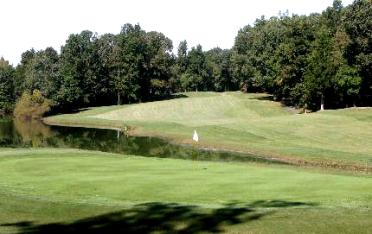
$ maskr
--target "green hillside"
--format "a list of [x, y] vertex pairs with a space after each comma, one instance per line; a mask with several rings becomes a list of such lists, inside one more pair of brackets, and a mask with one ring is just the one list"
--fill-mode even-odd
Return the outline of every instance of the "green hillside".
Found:
[[180, 98], [162, 101], [128, 105], [92, 108], [81, 112], [77, 114], [63, 115], [47, 118], [46, 122], [51, 124], [114, 127], [130, 126], [133, 134], [157, 135], [170, 138], [177, 143], [191, 143], [191, 136], [194, 129], [198, 131], [200, 139], [199, 146], [210, 147], [254, 153], [262, 156], [279, 158], [283, 160], [299, 163], [310, 162], [318, 165], [351, 167], [353, 165], [362, 170], [372, 163], [372, 108], [352, 108], [341, 110], [327, 110], [323, 112], [304, 114], [297, 114], [296, 110], [282, 106], [278, 103], [273, 101], [265, 94], [244, 94], [239, 92], [219, 93], [211, 93], [187, 93], [184, 98]]

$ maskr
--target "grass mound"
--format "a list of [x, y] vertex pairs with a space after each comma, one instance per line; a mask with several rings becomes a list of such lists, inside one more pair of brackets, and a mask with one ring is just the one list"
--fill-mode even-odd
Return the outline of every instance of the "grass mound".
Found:
[[133, 133], [166, 136], [180, 143], [190, 143], [193, 130], [197, 128], [201, 140], [200, 145], [204, 146], [249, 152], [268, 157], [277, 157], [289, 161], [304, 162], [335, 167], [346, 165], [352, 165], [358, 170], [370, 170], [372, 162], [372, 108], [353, 108], [342, 110], [332, 110], [308, 114], [297, 114], [287, 108], [283, 108], [279, 103], [271, 101], [268, 95], [260, 94], [246, 94], [234, 92], [228, 93], [189, 93], [189, 97], [156, 102], [119, 106], [93, 108], [76, 114], [51, 117], [46, 119], [46, 123], [65, 125], [80, 125], [110, 127], [121, 127], [128, 124], [136, 129]]

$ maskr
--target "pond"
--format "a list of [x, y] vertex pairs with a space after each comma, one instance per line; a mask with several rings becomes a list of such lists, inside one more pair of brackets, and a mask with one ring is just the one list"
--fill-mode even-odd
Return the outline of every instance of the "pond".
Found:
[[143, 156], [147, 157], [176, 158], [190, 160], [215, 161], [224, 161], [272, 163], [277, 163], [284, 164], [283, 162], [267, 159], [253, 155], [221, 151], [211, 151], [200, 149], [193, 147], [173, 144], [164, 139], [153, 137], [140, 136], [142, 137], [128, 136], [121, 131], [89, 128], [72, 127], [50, 126], [46, 125], [39, 121], [23, 121], [16, 119], [10, 119], [2, 118], [0, 121], [0, 147], [9, 147], [13, 148], [36, 147], [71, 148], [100, 151], [105, 152]]

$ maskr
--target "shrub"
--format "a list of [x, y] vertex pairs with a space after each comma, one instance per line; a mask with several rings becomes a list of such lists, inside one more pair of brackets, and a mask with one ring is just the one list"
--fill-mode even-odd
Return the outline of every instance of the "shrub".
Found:
[[49, 112], [52, 106], [52, 101], [48, 99], [43, 97], [42, 93], [38, 90], [34, 90], [31, 95], [27, 92], [24, 92], [21, 97], [21, 98], [17, 100], [16, 105], [14, 111], [14, 115], [16, 118], [33, 119], [40, 119], [45, 113]]

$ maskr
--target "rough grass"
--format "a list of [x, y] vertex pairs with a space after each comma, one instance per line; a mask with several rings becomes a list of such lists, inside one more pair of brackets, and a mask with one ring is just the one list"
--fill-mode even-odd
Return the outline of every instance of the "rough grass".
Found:
[[271, 157], [278, 157], [284, 159], [311, 162], [317, 164], [336, 166], [341, 165], [354, 165], [360, 170], [369, 167], [372, 163], [372, 108], [353, 108], [341, 110], [330, 110], [308, 114], [297, 114], [292, 110], [282, 107], [279, 103], [271, 101], [266, 94], [245, 94], [234, 92], [227, 93], [188, 93], [186, 98], [182, 98], [148, 103], [94, 108], [75, 114], [58, 116], [47, 118], [46, 122], [51, 124], [111, 127], [122, 127], [127, 124], [135, 129], [132, 133], [166, 136], [179, 143], [190, 143], [193, 130], [197, 129], [201, 140], [200, 145], [211, 147], [249, 152]]
[[117, 233], [117, 230], [148, 233], [153, 229], [165, 229], [165, 233], [176, 230], [185, 230], [190, 232], [205, 231], [210, 232], [225, 231], [235, 233], [299, 233], [367, 233], [372, 227], [371, 215], [372, 195], [372, 177], [322, 173], [312, 170], [303, 170], [281, 166], [231, 163], [201, 162], [172, 159], [145, 158], [114, 154], [66, 149], [1, 149], [0, 157], [0, 233], [57, 233], [90, 231], [100, 233]]

